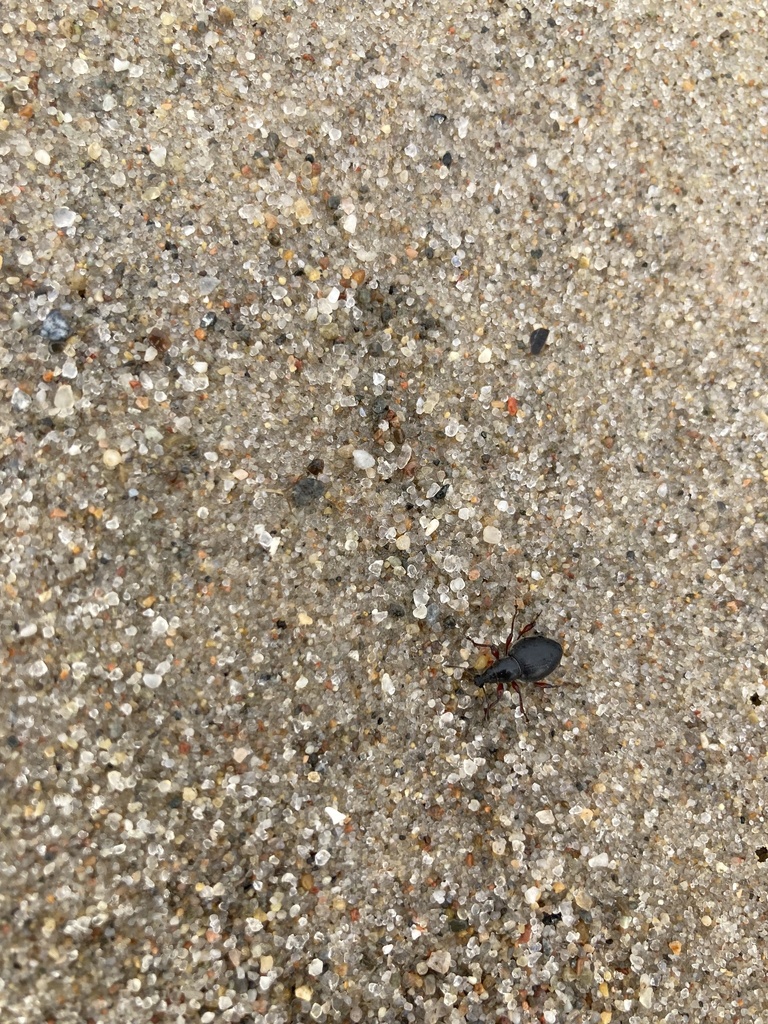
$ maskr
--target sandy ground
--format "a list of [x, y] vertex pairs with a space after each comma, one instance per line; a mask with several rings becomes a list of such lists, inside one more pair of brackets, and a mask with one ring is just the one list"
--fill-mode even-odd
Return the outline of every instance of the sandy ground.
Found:
[[[766, 587], [768, 403], [765, 372], [768, 16], [761, 3], [591, 2], [230, 3], [5, 2], [0, 25], [1, 648], [0, 1019], [25, 1024], [376, 1022], [726, 1022], [767, 1020]], [[527, 721], [507, 693], [488, 717], [473, 678], [489, 661], [465, 639], [503, 641], [515, 610], [566, 650], [549, 690], [524, 687]], [[531, 332], [547, 329], [546, 344], [533, 355]]]

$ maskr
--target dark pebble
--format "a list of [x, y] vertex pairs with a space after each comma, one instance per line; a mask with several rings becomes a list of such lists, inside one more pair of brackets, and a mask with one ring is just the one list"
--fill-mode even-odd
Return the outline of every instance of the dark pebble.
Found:
[[318, 480], [313, 477], [305, 477], [298, 481], [292, 488], [292, 497], [294, 505], [298, 507], [305, 507], [320, 499], [323, 495], [326, 487]]
[[451, 152], [447, 152], [442, 156], [441, 161], [445, 167], [450, 168], [453, 160]]
[[395, 618], [403, 618], [406, 614], [406, 610], [403, 604], [399, 602], [394, 602], [389, 605], [388, 610], [389, 615]]
[[61, 313], [53, 309], [46, 317], [42, 323], [40, 328], [40, 332], [43, 338], [50, 343], [60, 343], [66, 341], [72, 333], [69, 325]]
[[217, 315], [213, 312], [209, 311], [202, 315], [200, 324], [202, 328], [206, 329], [214, 326], [217, 320]]
[[323, 473], [324, 467], [324, 462], [322, 458], [316, 457], [312, 459], [307, 467], [307, 473], [316, 477]]
[[444, 500], [447, 494], [451, 484], [446, 483], [440, 487], [438, 491], [433, 495], [432, 499], [433, 503], [438, 502]]
[[531, 333], [530, 338], [530, 350], [531, 354], [536, 355], [540, 354], [546, 344], [550, 331], [546, 328], [538, 328]]

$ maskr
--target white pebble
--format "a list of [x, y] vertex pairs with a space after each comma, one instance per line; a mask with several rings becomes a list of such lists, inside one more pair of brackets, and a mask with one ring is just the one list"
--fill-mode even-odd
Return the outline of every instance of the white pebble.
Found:
[[552, 810], [547, 808], [536, 812], [536, 818], [543, 824], [553, 824], [555, 820]]
[[488, 347], [484, 347], [480, 352], [478, 358], [478, 362], [482, 364], [486, 364], [490, 362], [492, 357], [492, 350]]
[[450, 953], [446, 950], [434, 950], [427, 959], [427, 966], [432, 970], [439, 974], [445, 974], [450, 969], [452, 960]]
[[525, 890], [523, 895], [526, 902], [531, 905], [537, 902], [541, 894], [541, 890], [540, 888], [532, 886]]
[[353, 459], [355, 467], [362, 470], [367, 470], [375, 466], [375, 461], [374, 457], [364, 450], [360, 449], [353, 450]]
[[25, 411], [31, 403], [31, 399], [25, 392], [18, 388], [15, 388], [11, 396], [11, 407], [20, 411]]
[[72, 387], [68, 384], [59, 386], [54, 397], [54, 407], [60, 411], [67, 411], [72, 409], [74, 405], [74, 397]]
[[151, 144], [149, 152], [149, 158], [154, 165], [158, 167], [164, 167], [166, 162], [167, 154], [167, 150], [165, 146], [158, 144]]
[[72, 210], [66, 207], [62, 207], [55, 210], [53, 216], [53, 223], [56, 228], [62, 229], [71, 227], [75, 222], [77, 218], [77, 214]]
[[490, 545], [497, 545], [501, 542], [502, 538], [500, 530], [494, 526], [486, 526], [483, 532], [483, 540]]
[[346, 820], [347, 816], [345, 813], [341, 812], [336, 808], [328, 805], [325, 810], [334, 825], [340, 825]]
[[122, 455], [117, 449], [106, 449], [102, 457], [104, 464], [107, 468], [114, 468], [122, 462]]
[[155, 635], [164, 635], [167, 631], [169, 627], [168, 621], [162, 616], [157, 616], [152, 622], [150, 629], [151, 633]]

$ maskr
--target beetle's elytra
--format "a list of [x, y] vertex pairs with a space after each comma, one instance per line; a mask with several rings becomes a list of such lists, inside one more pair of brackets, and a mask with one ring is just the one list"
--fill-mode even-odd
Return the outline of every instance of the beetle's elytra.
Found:
[[562, 646], [551, 638], [539, 635], [527, 636], [535, 624], [536, 618], [521, 630], [513, 645], [516, 612], [512, 622], [512, 627], [505, 643], [503, 657], [497, 645], [480, 643], [471, 638], [466, 637], [476, 647], [489, 649], [495, 660], [485, 671], [475, 677], [475, 684], [480, 687], [495, 683], [497, 688], [496, 698], [486, 708], [486, 716], [502, 697], [505, 684], [511, 687], [518, 696], [520, 710], [527, 719], [519, 683], [532, 682], [539, 686], [547, 688], [551, 685], [543, 682], [559, 665], [563, 654]]

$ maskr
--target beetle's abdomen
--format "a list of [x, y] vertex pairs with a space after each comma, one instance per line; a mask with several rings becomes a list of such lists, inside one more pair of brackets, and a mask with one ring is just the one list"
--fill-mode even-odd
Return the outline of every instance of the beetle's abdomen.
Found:
[[502, 658], [489, 667], [482, 673], [475, 677], [475, 684], [482, 687], [488, 684], [497, 684], [510, 682], [520, 678], [521, 671], [521, 667], [516, 657], [507, 656]]
[[519, 668], [519, 675], [515, 678], [528, 682], [535, 682], [546, 677], [558, 667], [563, 653], [562, 646], [556, 641], [550, 638], [539, 636], [523, 638], [513, 645], [511, 655], [502, 660], [516, 662]]

